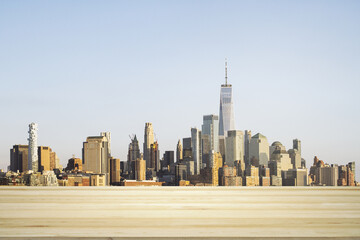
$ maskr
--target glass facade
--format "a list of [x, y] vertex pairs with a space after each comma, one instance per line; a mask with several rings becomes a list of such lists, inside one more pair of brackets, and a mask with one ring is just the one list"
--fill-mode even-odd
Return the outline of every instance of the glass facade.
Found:
[[219, 127], [219, 136], [227, 136], [227, 131], [231, 130], [235, 130], [234, 115], [233, 105], [232, 94], [232, 86], [230, 85], [222, 85], [221, 88], [220, 96], [220, 100]]

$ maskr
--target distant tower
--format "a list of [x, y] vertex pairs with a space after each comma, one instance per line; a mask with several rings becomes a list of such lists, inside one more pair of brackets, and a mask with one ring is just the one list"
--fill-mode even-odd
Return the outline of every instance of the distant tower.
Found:
[[200, 169], [202, 169], [202, 162], [201, 135], [201, 131], [200, 131], [196, 128], [191, 128], [191, 141], [192, 155], [192, 159], [194, 162], [194, 168], [195, 174], [200, 174]]
[[211, 154], [211, 150], [214, 150], [215, 152], [219, 152], [219, 117], [216, 115], [204, 115], [203, 118], [202, 132], [202, 136], [208, 136], [209, 146], [209, 150], [208, 154]]
[[301, 141], [297, 139], [294, 139], [293, 142], [293, 149], [296, 149], [300, 155], [301, 157]]
[[151, 144], [155, 143], [154, 142], [154, 133], [152, 123], [145, 123], [144, 139], [143, 152], [144, 158], [143, 158], [146, 162], [146, 168], [149, 168], [150, 166], [150, 152]]
[[135, 166], [136, 160], [141, 158], [140, 150], [138, 141], [136, 135], [132, 136], [134, 137], [130, 137], [131, 141], [131, 142], [129, 145], [128, 154], [127, 169], [129, 176], [130, 179], [135, 179], [135, 170], [136, 172]]
[[251, 137], [252, 137], [251, 135], [251, 131], [249, 130], [245, 130], [244, 143], [244, 151], [245, 159], [244, 159], [246, 166], [251, 165], [250, 163], [249, 154], [250, 145]]
[[108, 152], [110, 158], [111, 155], [111, 133], [109, 132], [101, 132], [100, 135], [105, 137], [107, 138]]
[[244, 133], [241, 131], [236, 130], [232, 130], [228, 132], [228, 136], [226, 138], [226, 164], [230, 167], [234, 167], [234, 163], [235, 161], [239, 161], [241, 165], [243, 170], [245, 169], [244, 158]]
[[37, 134], [38, 126], [36, 123], [32, 123], [30, 124], [29, 125], [29, 132], [28, 130], [29, 135], [28, 142], [29, 142], [28, 155], [28, 169], [33, 171], [36, 172], [38, 171], [38, 153], [37, 138]]
[[177, 145], [176, 157], [176, 161], [179, 162], [182, 158], [183, 160], [183, 148], [180, 140], [179, 138]]
[[231, 130], [235, 130], [234, 115], [233, 105], [232, 94], [232, 85], [227, 83], [227, 61], [225, 61], [225, 84], [221, 85], [220, 99], [220, 103], [219, 124], [219, 136], [227, 136], [227, 131]]
[[[262, 134], [258, 133], [251, 138], [249, 150], [249, 158], [251, 165], [258, 167], [259, 165], [268, 166], [269, 158], [269, 145], [266, 137]], [[286, 150], [285, 153], [287, 154]]]

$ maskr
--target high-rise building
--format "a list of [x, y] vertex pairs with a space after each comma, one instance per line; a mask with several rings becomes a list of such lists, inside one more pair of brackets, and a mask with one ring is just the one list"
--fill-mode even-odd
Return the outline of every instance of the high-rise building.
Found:
[[110, 175], [110, 156], [108, 152], [108, 148], [109, 146], [108, 142], [108, 138], [104, 136], [91, 136], [86, 138], [86, 142], [83, 143], [83, 169], [86, 171], [90, 171], [97, 174], [106, 174], [107, 184], [108, 184], [110, 180], [109, 173]]
[[135, 180], [140, 181], [146, 180], [146, 162], [143, 158], [143, 156], [140, 157], [142, 158], [138, 158], [135, 162]]
[[146, 162], [146, 168], [150, 168], [150, 152], [151, 144], [155, 143], [154, 142], [154, 133], [152, 123], [145, 123], [144, 139], [143, 150], [143, 155], [144, 159]]
[[293, 142], [293, 148], [294, 150], [295, 148], [300, 155], [300, 159], [301, 157], [301, 141], [297, 139], [294, 139]]
[[226, 154], [226, 161], [225, 159], [226, 164], [230, 167], [234, 167], [234, 162], [239, 160], [242, 164], [244, 161], [244, 135], [242, 131], [234, 130], [229, 130], [226, 139], [226, 151], [225, 156]]
[[12, 149], [10, 151], [10, 170], [14, 172], [18, 172], [16, 171], [19, 170], [19, 172], [24, 172], [28, 170], [28, 145], [14, 145]]
[[209, 166], [211, 170], [211, 182], [212, 186], [218, 186], [219, 184], [219, 169], [223, 167], [223, 160], [221, 154], [217, 152], [216, 154], [214, 151], [212, 151], [210, 159], [210, 166]]
[[38, 164], [39, 168], [38, 171], [40, 172], [53, 170], [54, 169], [50, 169], [50, 156], [52, 151], [50, 147], [44, 146], [39, 146], [38, 149]]
[[100, 136], [102, 136], [106, 137], [107, 141], [106, 145], [107, 143], [108, 155], [110, 158], [111, 156], [111, 133], [109, 132], [102, 132], [101, 131]]
[[192, 155], [192, 159], [194, 162], [194, 168], [195, 174], [200, 174], [200, 169], [202, 169], [202, 156], [201, 137], [201, 131], [196, 128], [191, 128], [191, 141]]
[[183, 138], [183, 158], [181, 159], [192, 158], [192, 154], [191, 141], [191, 137], [189, 138]]
[[244, 158], [246, 159], [244, 159], [246, 166], [250, 165], [249, 153], [250, 149], [249, 150], [250, 146], [251, 137], [251, 131], [249, 130], [245, 130], [244, 143]]
[[50, 170], [52, 171], [54, 169], [62, 169], [62, 166], [60, 165], [60, 161], [56, 153], [54, 152], [50, 152]]
[[139, 145], [136, 135], [134, 135], [131, 139], [131, 143], [129, 144], [128, 155], [127, 164], [128, 178], [133, 179], [135, 179], [135, 161], [141, 157]]
[[219, 125], [219, 136], [224, 136], [226, 137], [229, 130], [234, 130], [235, 128], [234, 115], [233, 105], [232, 92], [232, 85], [227, 83], [227, 62], [225, 62], [225, 84], [221, 84], [220, 99], [220, 107], [219, 120], [220, 118]]
[[301, 156], [298, 150], [296, 149], [290, 149], [289, 148], [288, 153], [291, 159], [291, 163], [293, 164], [293, 168], [296, 169], [297, 169], [302, 167], [301, 160]]
[[355, 180], [356, 180], [355, 167], [355, 162], [349, 162], [348, 165], [349, 168], [352, 172], [354, 179]]
[[216, 115], [205, 115], [204, 117], [203, 115], [202, 135], [203, 136], [208, 136], [209, 146], [209, 151], [211, 151], [207, 154], [210, 154], [213, 149], [215, 152], [219, 152], [219, 143], [218, 145], [219, 137], [219, 117]]
[[150, 166], [146, 168], [153, 168], [157, 173], [160, 169], [160, 162], [159, 151], [159, 147], [157, 141], [150, 145], [150, 162]]
[[257, 166], [262, 165], [266, 166], [268, 165], [269, 157], [269, 145], [266, 137], [262, 134], [258, 133], [251, 138], [249, 150], [249, 156], [251, 164], [252, 165]]
[[166, 169], [170, 170], [170, 165], [171, 167], [174, 163], [174, 151], [165, 151], [164, 155], [163, 156], [163, 164], [162, 168], [168, 168]]
[[183, 147], [182, 147], [180, 139], [179, 138], [177, 145], [176, 157], [176, 161], [179, 162], [183, 157]]
[[29, 135], [28, 142], [29, 142], [28, 155], [28, 168], [29, 170], [33, 170], [34, 172], [38, 171], [38, 153], [37, 138], [37, 134], [38, 126], [36, 123], [33, 123], [29, 124], [29, 132], [28, 130]]
[[120, 178], [121, 180], [120, 173], [120, 159], [112, 158], [110, 160], [110, 184], [114, 185], [119, 184], [120, 184]]

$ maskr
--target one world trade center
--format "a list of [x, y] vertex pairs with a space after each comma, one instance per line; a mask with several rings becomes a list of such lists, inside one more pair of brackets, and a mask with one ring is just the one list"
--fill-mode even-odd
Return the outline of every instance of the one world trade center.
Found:
[[220, 99], [220, 103], [219, 124], [219, 136], [222, 136], [227, 137], [227, 131], [231, 130], [235, 130], [234, 115], [233, 105], [232, 92], [232, 85], [227, 83], [227, 61], [225, 61], [225, 84], [221, 85]]

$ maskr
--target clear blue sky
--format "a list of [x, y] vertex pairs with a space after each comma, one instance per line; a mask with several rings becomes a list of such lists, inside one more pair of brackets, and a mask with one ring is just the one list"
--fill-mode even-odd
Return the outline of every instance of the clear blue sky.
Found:
[[229, 58], [229, 82], [233, 84], [236, 128], [240, 130], [250, 129], [254, 134], [260, 132], [268, 138], [270, 144], [277, 139], [288, 148], [292, 148], [292, 139], [297, 138], [302, 141], [303, 155], [310, 167], [315, 155], [326, 162], [344, 164], [350, 161], [356, 161], [359, 181], [360, 109], [360, 1], [11, 1], [0, 1], [0, 102], [2, 133], [0, 139], [0, 168], [6, 169], [10, 160], [9, 151], [13, 144], [27, 144], [28, 123], [36, 121], [39, 125], [39, 145], [50, 146], [58, 155], [64, 165], [73, 154], [81, 158], [82, 142], [89, 136], [98, 134], [102, 131], [110, 131], [112, 135], [112, 152], [115, 157], [126, 160], [130, 134], [137, 134], [142, 146], [145, 122], [152, 122], [159, 142], [161, 152], [175, 149], [178, 138], [189, 137], [191, 127], [201, 128], [202, 116], [206, 114], [218, 114], [220, 85], [224, 80], [224, 58]]

